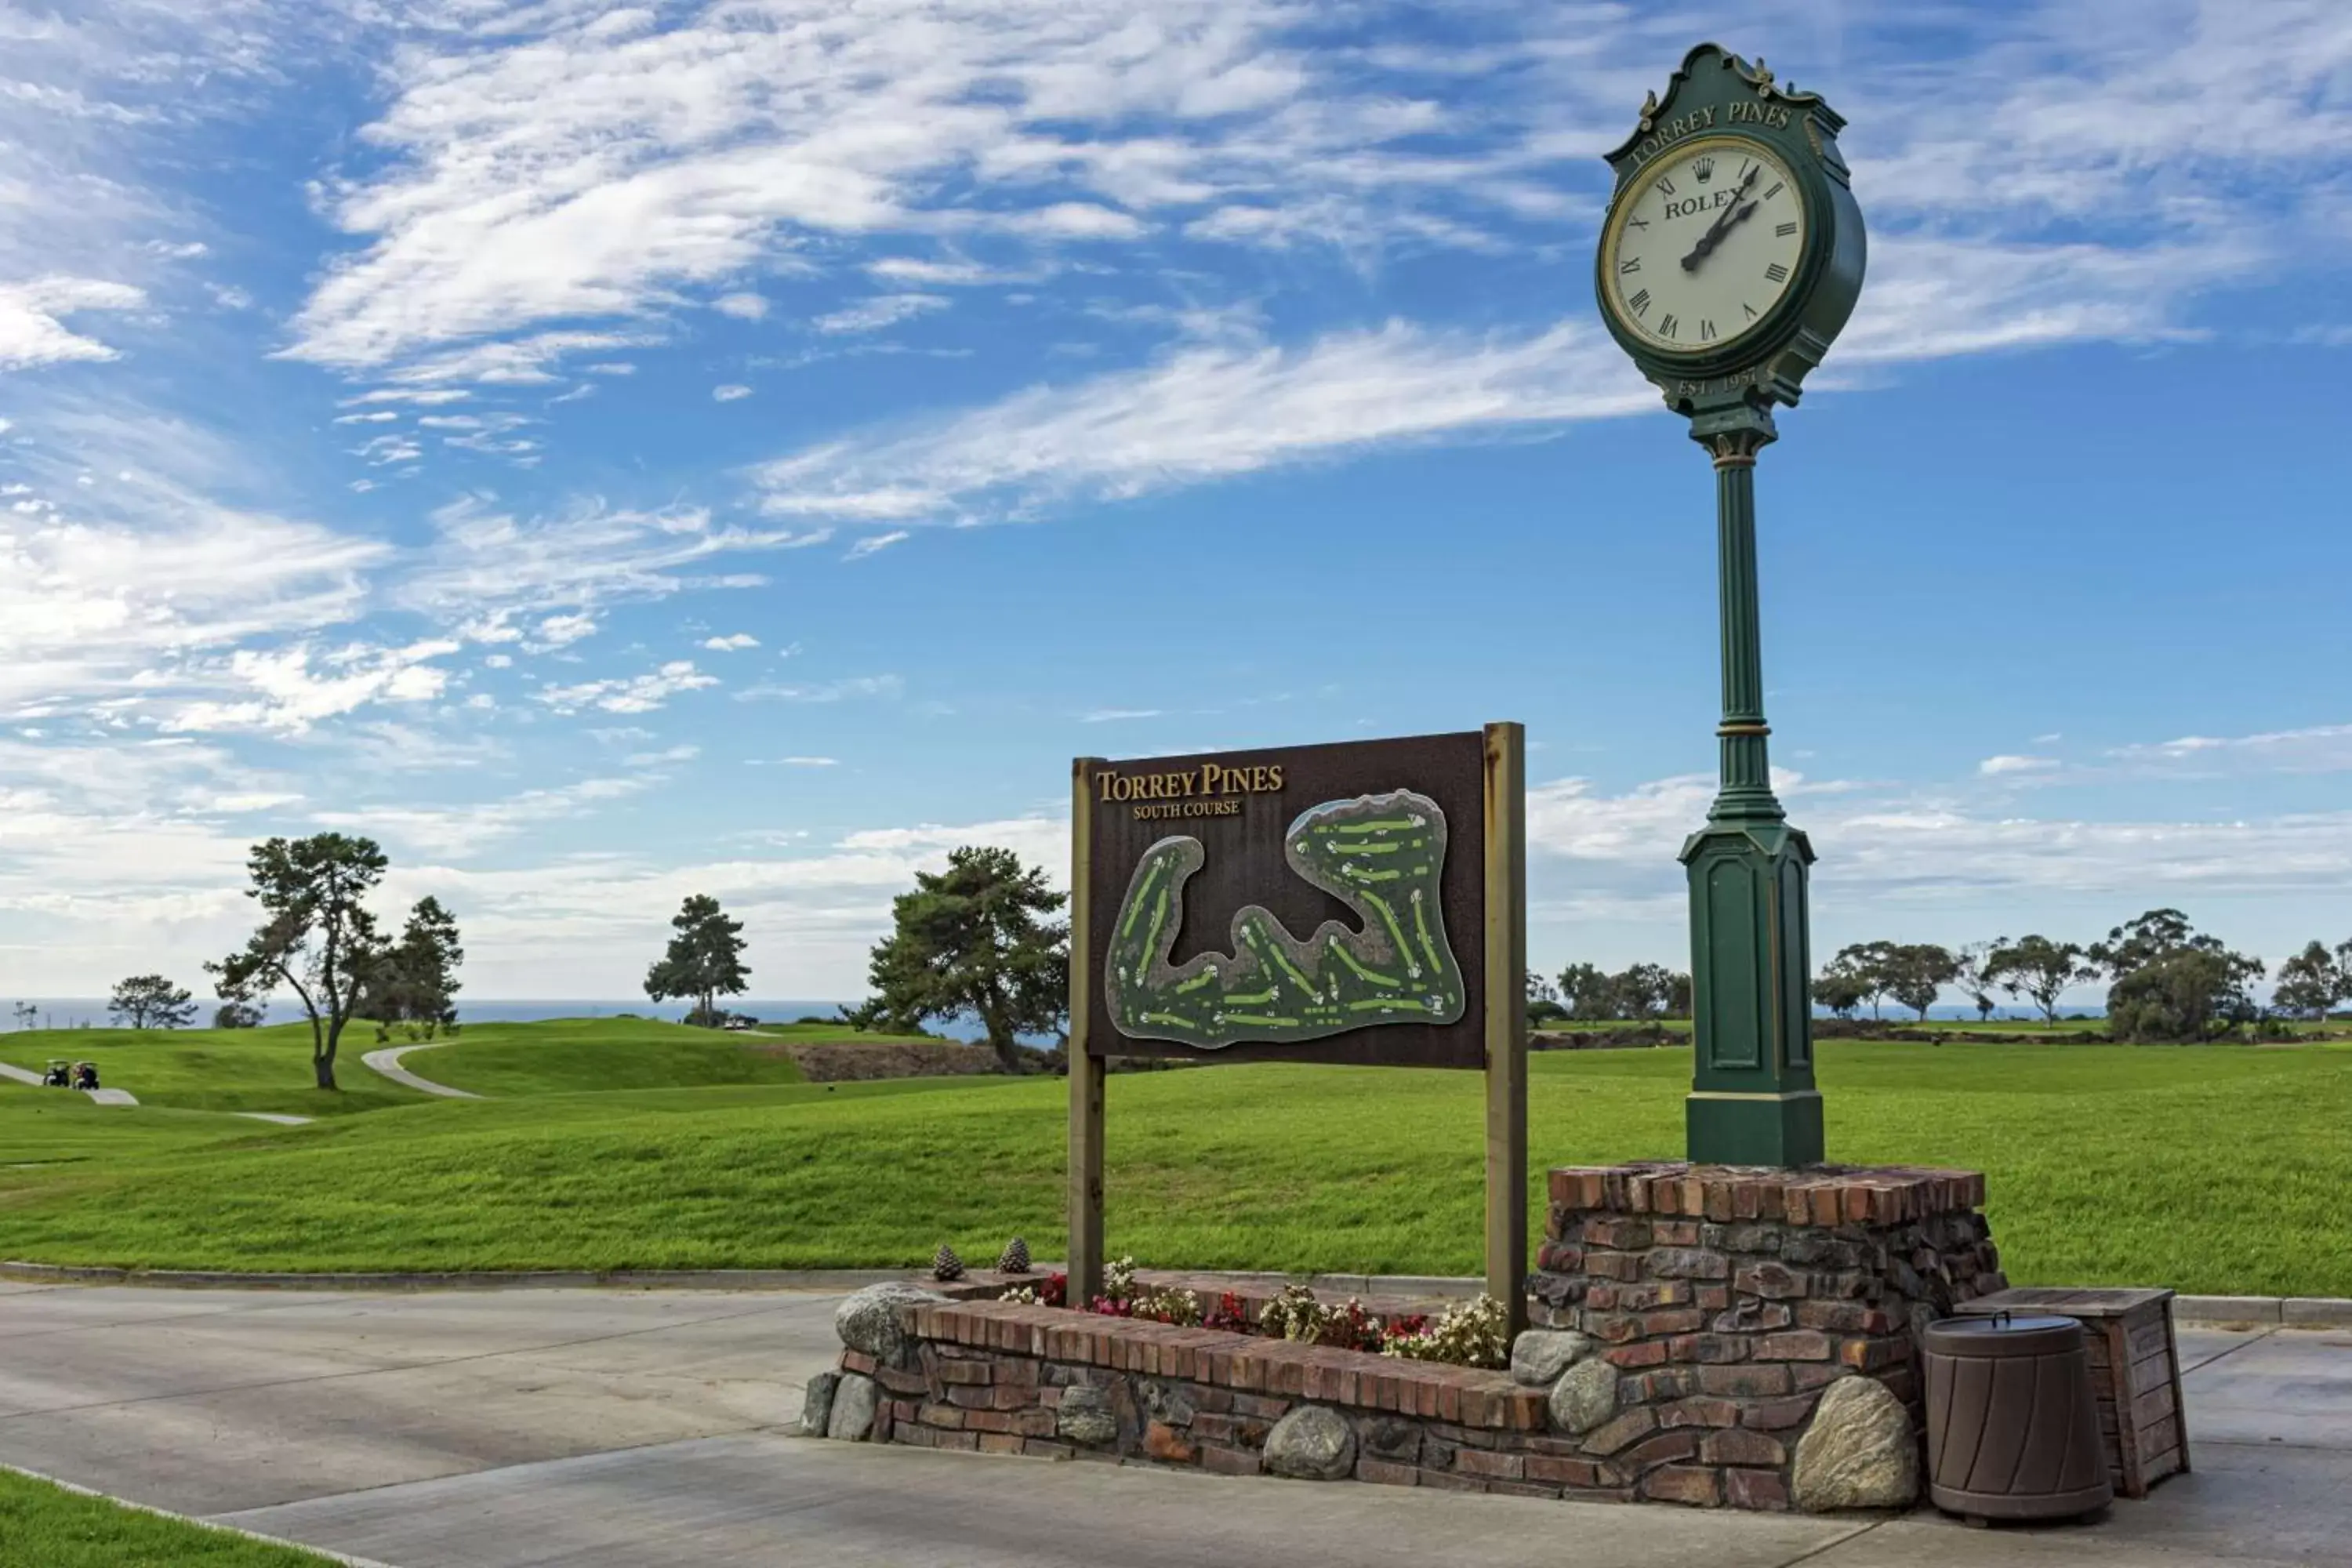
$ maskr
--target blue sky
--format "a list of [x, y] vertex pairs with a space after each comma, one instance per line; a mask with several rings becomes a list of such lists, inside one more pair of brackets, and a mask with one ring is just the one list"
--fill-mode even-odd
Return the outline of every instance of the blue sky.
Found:
[[1858, 315], [1759, 468], [1769, 700], [1786, 802], [1817, 843], [1816, 948], [1878, 935], [1955, 942], [2034, 929], [2081, 938], [2166, 902], [2266, 958], [2352, 935], [2342, 382], [2352, 364], [2352, 11], [2324, 3], [1655, 6], [917, 0], [613, 6], [564, 0], [151, 0], [49, 8], [0, 0], [0, 991], [86, 994], [136, 969], [196, 975], [241, 932], [244, 848], [270, 833], [369, 832], [396, 860], [386, 905], [433, 891], [461, 916], [476, 995], [629, 995], [686, 892], [712, 891], [748, 920], [758, 993], [855, 995], [890, 896], [959, 842], [1006, 842], [1060, 868], [1068, 760], [1454, 729], [1511, 717], [1529, 727], [1534, 958], [1683, 958], [1679, 843], [1712, 793], [1715, 679], [1711, 482], [1702, 457], [1599, 329], [1588, 278], [1610, 147], [1692, 42], [1715, 37], [1838, 105], [1872, 242]]

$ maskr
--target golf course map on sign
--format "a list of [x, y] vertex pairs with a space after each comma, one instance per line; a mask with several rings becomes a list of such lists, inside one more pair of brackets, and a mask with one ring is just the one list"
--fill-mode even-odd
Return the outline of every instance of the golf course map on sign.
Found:
[[1244, 1041], [1276, 1043], [1306, 1041], [1391, 1023], [1451, 1024], [1462, 1016], [1467, 1001], [1463, 973], [1447, 939], [1440, 892], [1448, 839], [1444, 813], [1426, 795], [1402, 789], [1323, 803], [1297, 816], [1283, 837], [1284, 856], [1292, 872], [1350, 907], [1361, 929], [1327, 921], [1302, 941], [1265, 907], [1253, 903], [1235, 911], [1230, 925], [1230, 952], [1202, 952], [1179, 966], [1170, 961], [1183, 918], [1186, 883], [1207, 863], [1202, 840], [1183, 834], [1163, 837], [1148, 848], [1137, 865], [1117, 914], [1105, 976], [1111, 1013], [1122, 1034], [1214, 1049]]

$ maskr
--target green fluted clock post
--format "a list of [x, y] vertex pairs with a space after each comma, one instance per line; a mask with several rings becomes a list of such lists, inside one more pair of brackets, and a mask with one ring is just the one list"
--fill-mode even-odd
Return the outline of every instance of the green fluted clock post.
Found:
[[1864, 230], [1835, 138], [1845, 123], [1820, 98], [1778, 82], [1767, 68], [1706, 43], [1692, 50], [1664, 92], [1643, 104], [1636, 134], [1608, 157], [1617, 177], [1596, 260], [1596, 290], [1607, 326], [1714, 461], [1721, 626], [1722, 716], [1717, 730], [1721, 785], [1705, 823], [1682, 847], [1691, 897], [1695, 1070], [1686, 1109], [1687, 1154], [1696, 1162], [1780, 1166], [1821, 1163], [1825, 1127], [1811, 1051], [1808, 876], [1814, 852], [1771, 791], [1763, 698], [1754, 479], [1758, 453], [1777, 437], [1773, 406], [1790, 405], [1851, 313], [1864, 272]]

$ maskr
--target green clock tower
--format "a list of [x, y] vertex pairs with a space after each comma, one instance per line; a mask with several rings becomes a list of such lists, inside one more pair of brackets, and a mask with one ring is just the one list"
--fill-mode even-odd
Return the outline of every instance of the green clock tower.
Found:
[[1705, 823], [1683, 847], [1691, 900], [1696, 1073], [1686, 1113], [1688, 1157], [1696, 1162], [1794, 1167], [1823, 1161], [1823, 1121], [1811, 1051], [1808, 879], [1813, 850], [1772, 793], [1768, 758], [1756, 559], [1754, 471], [1759, 452], [1776, 438], [1773, 405], [1791, 405], [1852, 312], [1864, 273], [1864, 232], [1836, 138], [1844, 122], [1818, 95], [1779, 82], [1766, 67], [1703, 43], [1642, 110], [1636, 133], [1607, 156], [1616, 179], [1596, 258], [1596, 293], [1608, 328], [1710, 458], [1716, 474], [1723, 700], [1718, 735], [1720, 789]]

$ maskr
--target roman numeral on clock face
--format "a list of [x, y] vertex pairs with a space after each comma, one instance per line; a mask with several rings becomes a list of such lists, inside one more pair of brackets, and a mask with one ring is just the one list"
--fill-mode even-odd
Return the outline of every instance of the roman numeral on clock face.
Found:
[[1786, 221], [1776, 226], [1775, 232], [1776, 236], [1784, 237], [1793, 235], [1797, 232], [1798, 225], [1793, 221]]
[[1717, 335], [1715, 324], [1711, 320], [1702, 319], [1699, 324], [1699, 334], [1701, 341], [1712, 341]]
[[1651, 295], [1645, 288], [1636, 293], [1628, 300], [1629, 308], [1637, 315], [1645, 315], [1651, 302]]
[[1747, 318], [1752, 320], [1757, 318], [1759, 313], [1751, 304], [1743, 301], [1741, 308]]
[[1789, 275], [1789, 269], [1784, 264], [1773, 263], [1765, 269], [1768, 279], [1776, 283], [1784, 281]]
[[1675, 194], [1676, 188], [1671, 180], [1662, 176], [1657, 182], [1656, 187], [1662, 194], [1670, 196]]
[[1659, 324], [1659, 330], [1663, 336], [1672, 338], [1677, 336], [1677, 317], [1671, 313], [1664, 316]]
[[1620, 268], [1621, 275], [1630, 275], [1639, 271], [1641, 268], [1641, 258], [1635, 257], [1622, 261]]

